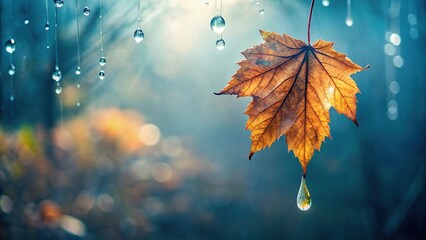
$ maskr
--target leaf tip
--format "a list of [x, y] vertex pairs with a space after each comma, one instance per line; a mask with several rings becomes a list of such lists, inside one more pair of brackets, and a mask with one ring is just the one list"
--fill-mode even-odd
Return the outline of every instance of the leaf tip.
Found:
[[254, 152], [250, 152], [249, 156], [249, 160], [251, 160], [252, 156], [253, 156]]
[[359, 126], [359, 125], [357, 121], [357, 119], [354, 119], [353, 121], [358, 128]]

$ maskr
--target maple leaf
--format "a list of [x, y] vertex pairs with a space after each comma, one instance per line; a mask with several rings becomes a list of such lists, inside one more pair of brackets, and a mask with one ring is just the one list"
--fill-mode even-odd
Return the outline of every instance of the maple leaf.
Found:
[[293, 151], [301, 164], [305, 175], [306, 168], [316, 149], [319, 150], [322, 142], [330, 135], [329, 120], [330, 122], [329, 110], [332, 105], [339, 113], [349, 117], [357, 126], [356, 115], [356, 94], [360, 92], [350, 75], [365, 69], [354, 63], [344, 55], [332, 49], [334, 43], [321, 40], [316, 41], [312, 46], [285, 34], [281, 37], [278, 33], [259, 31], [265, 42], [242, 52], [246, 60], [239, 62], [240, 68], [232, 78], [228, 84], [218, 95], [227, 94], [239, 97], [253, 97], [253, 101], [248, 105], [245, 113], [249, 118], [246, 125], [246, 129], [251, 130], [251, 143], [250, 160], [254, 153], [272, 145], [280, 136], [285, 135], [289, 151]]

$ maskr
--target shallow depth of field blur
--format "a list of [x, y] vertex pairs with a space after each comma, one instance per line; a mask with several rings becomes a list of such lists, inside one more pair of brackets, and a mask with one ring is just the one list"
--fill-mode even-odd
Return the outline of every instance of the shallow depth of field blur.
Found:
[[[45, 1], [3, 0], [0, 4], [0, 37], [2, 49], [0, 55], [0, 239], [344, 239], [426, 239], [426, 119], [425, 2], [421, 0], [353, 0], [351, 7], [352, 27], [346, 26], [347, 0], [317, 0], [313, 15], [311, 38], [335, 42], [335, 49], [345, 54], [361, 66], [372, 65], [369, 70], [353, 75], [362, 93], [358, 95], [358, 128], [348, 119], [331, 109], [331, 139], [327, 139], [308, 166], [307, 182], [313, 201], [312, 207], [304, 213], [296, 207], [296, 198], [302, 170], [293, 153], [288, 153], [284, 136], [270, 148], [256, 153], [249, 162], [250, 133], [244, 129], [247, 118], [243, 113], [250, 99], [213, 95], [227, 84], [243, 57], [240, 52], [262, 42], [258, 29], [288, 34], [305, 42], [310, 1], [270, 0], [223, 0], [223, 16], [226, 22], [225, 49], [219, 52], [215, 45], [217, 37], [210, 27], [210, 20], [216, 13], [214, 1], [194, 0], [141, 0], [141, 26], [146, 38], [138, 45], [132, 37], [137, 25], [137, 0], [103, 1], [104, 50], [107, 61], [104, 80], [99, 79], [100, 36], [99, 1], [79, 1], [78, 15], [80, 24], [81, 75], [75, 75], [77, 60], [76, 1], [68, 0], [58, 11], [58, 48], [62, 90], [60, 96], [55, 93], [56, 84], [51, 77], [55, 65], [54, 18], [53, 0], [48, 0], [50, 31], [45, 31], [46, 16]], [[12, 58], [4, 49], [6, 41], [12, 38], [17, 42]], [[11, 59], [16, 68], [12, 79], [8, 72]], [[84, 16], [82, 10], [87, 4], [92, 14]]]

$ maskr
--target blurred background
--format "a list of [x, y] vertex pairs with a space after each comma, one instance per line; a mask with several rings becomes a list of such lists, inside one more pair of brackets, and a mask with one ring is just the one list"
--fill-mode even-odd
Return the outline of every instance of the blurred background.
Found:
[[[311, 38], [335, 42], [335, 49], [345, 54], [361, 66], [371, 65], [370, 69], [353, 76], [362, 92], [358, 97], [358, 129], [351, 121], [331, 110], [331, 139], [327, 139], [320, 152], [316, 152], [308, 168], [307, 182], [313, 201], [311, 209], [302, 213], [295, 204], [302, 169], [292, 152], [288, 154], [284, 136], [270, 148], [257, 153], [249, 162], [250, 133], [244, 129], [247, 117], [242, 113], [251, 99], [212, 95], [227, 84], [243, 57], [240, 52], [262, 42], [258, 29], [289, 34], [306, 42], [306, 27], [310, 1], [270, 0], [243, 0], [223, 1], [222, 13], [227, 25], [223, 35], [227, 45], [221, 52], [214, 46], [218, 37], [209, 27], [210, 19], [219, 12], [214, 1], [200, 0], [141, 0], [139, 15], [145, 39], [137, 45], [132, 34], [137, 29], [138, 0], [102, 1], [104, 55], [107, 60], [104, 80], [98, 78], [101, 41], [100, 1], [68, 1], [58, 11], [58, 64], [62, 73], [59, 85], [51, 78], [55, 68], [55, 1], [0, 0], [0, 37], [3, 49], [0, 55], [0, 239], [426, 239], [426, 178], [425, 153], [426, 139], [425, 2], [421, 0], [359, 0], [353, 1], [317, 0], [313, 15]], [[16, 49], [11, 55], [5, 43], [13, 37]], [[87, 6], [92, 12], [86, 16], [82, 10]], [[77, 16], [79, 23], [79, 36], [77, 45]], [[74, 74], [80, 65], [81, 75]], [[44, 30], [47, 20], [51, 29]]]

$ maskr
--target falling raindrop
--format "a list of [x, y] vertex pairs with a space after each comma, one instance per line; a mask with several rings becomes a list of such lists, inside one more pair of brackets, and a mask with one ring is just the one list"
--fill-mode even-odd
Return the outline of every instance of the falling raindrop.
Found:
[[15, 66], [11, 63], [8, 70], [8, 74], [11, 76], [13, 76], [15, 73]]
[[297, 205], [300, 210], [305, 211], [309, 210], [309, 209], [311, 206], [312, 202], [311, 197], [306, 184], [306, 180], [305, 176], [302, 176], [301, 182], [297, 197]]
[[264, 9], [260, 9], [259, 12], [260, 15], [262, 15], [266, 12], [265, 11]]
[[322, 4], [323, 6], [328, 7], [330, 3], [330, 1], [328, 0], [322, 0]]
[[29, 20], [27, 17], [24, 21], [24, 24], [27, 25], [28, 25], [30, 21]]
[[58, 81], [58, 84], [56, 86], [55, 93], [59, 95], [60, 94], [62, 93], [62, 88], [59, 83]]
[[5, 46], [5, 50], [9, 53], [11, 54], [16, 50], [16, 46], [15, 41], [12, 37], [12, 39], [10, 39], [6, 42]]
[[223, 50], [225, 47], [225, 41], [221, 38], [222, 39], [218, 39], [216, 42], [216, 48], [219, 50]]
[[85, 8], [84, 6], [83, 13], [85, 16], [89, 16], [91, 12], [90, 8], [87, 6]]
[[144, 34], [142, 30], [141, 29], [137, 29], [136, 31], [135, 29], [134, 36], [134, 40], [137, 42], [135, 43], [140, 43], [144, 38]]
[[81, 73], [81, 68], [79, 67], [77, 67], [75, 71], [76, 76], [77, 75], [80, 75]]
[[225, 22], [224, 18], [220, 15], [216, 15], [211, 19], [210, 26], [213, 31], [218, 34], [220, 34], [224, 32], [225, 28]]
[[61, 72], [59, 68], [60, 67], [55, 67], [55, 70], [52, 74], [52, 79], [56, 81], [57, 82], [61, 80], [62, 76]]
[[345, 22], [348, 27], [351, 27], [353, 24], [353, 20], [351, 16], [351, 0], [347, 0], [347, 16]]
[[100, 70], [99, 75], [99, 79], [102, 80], [105, 78], [105, 74], [104, 70]]
[[107, 61], [105, 57], [101, 57], [99, 60], [99, 65], [101, 66], [105, 66]]
[[64, 0], [53, 0], [54, 4], [54, 6], [58, 8], [63, 7], [64, 3]]

